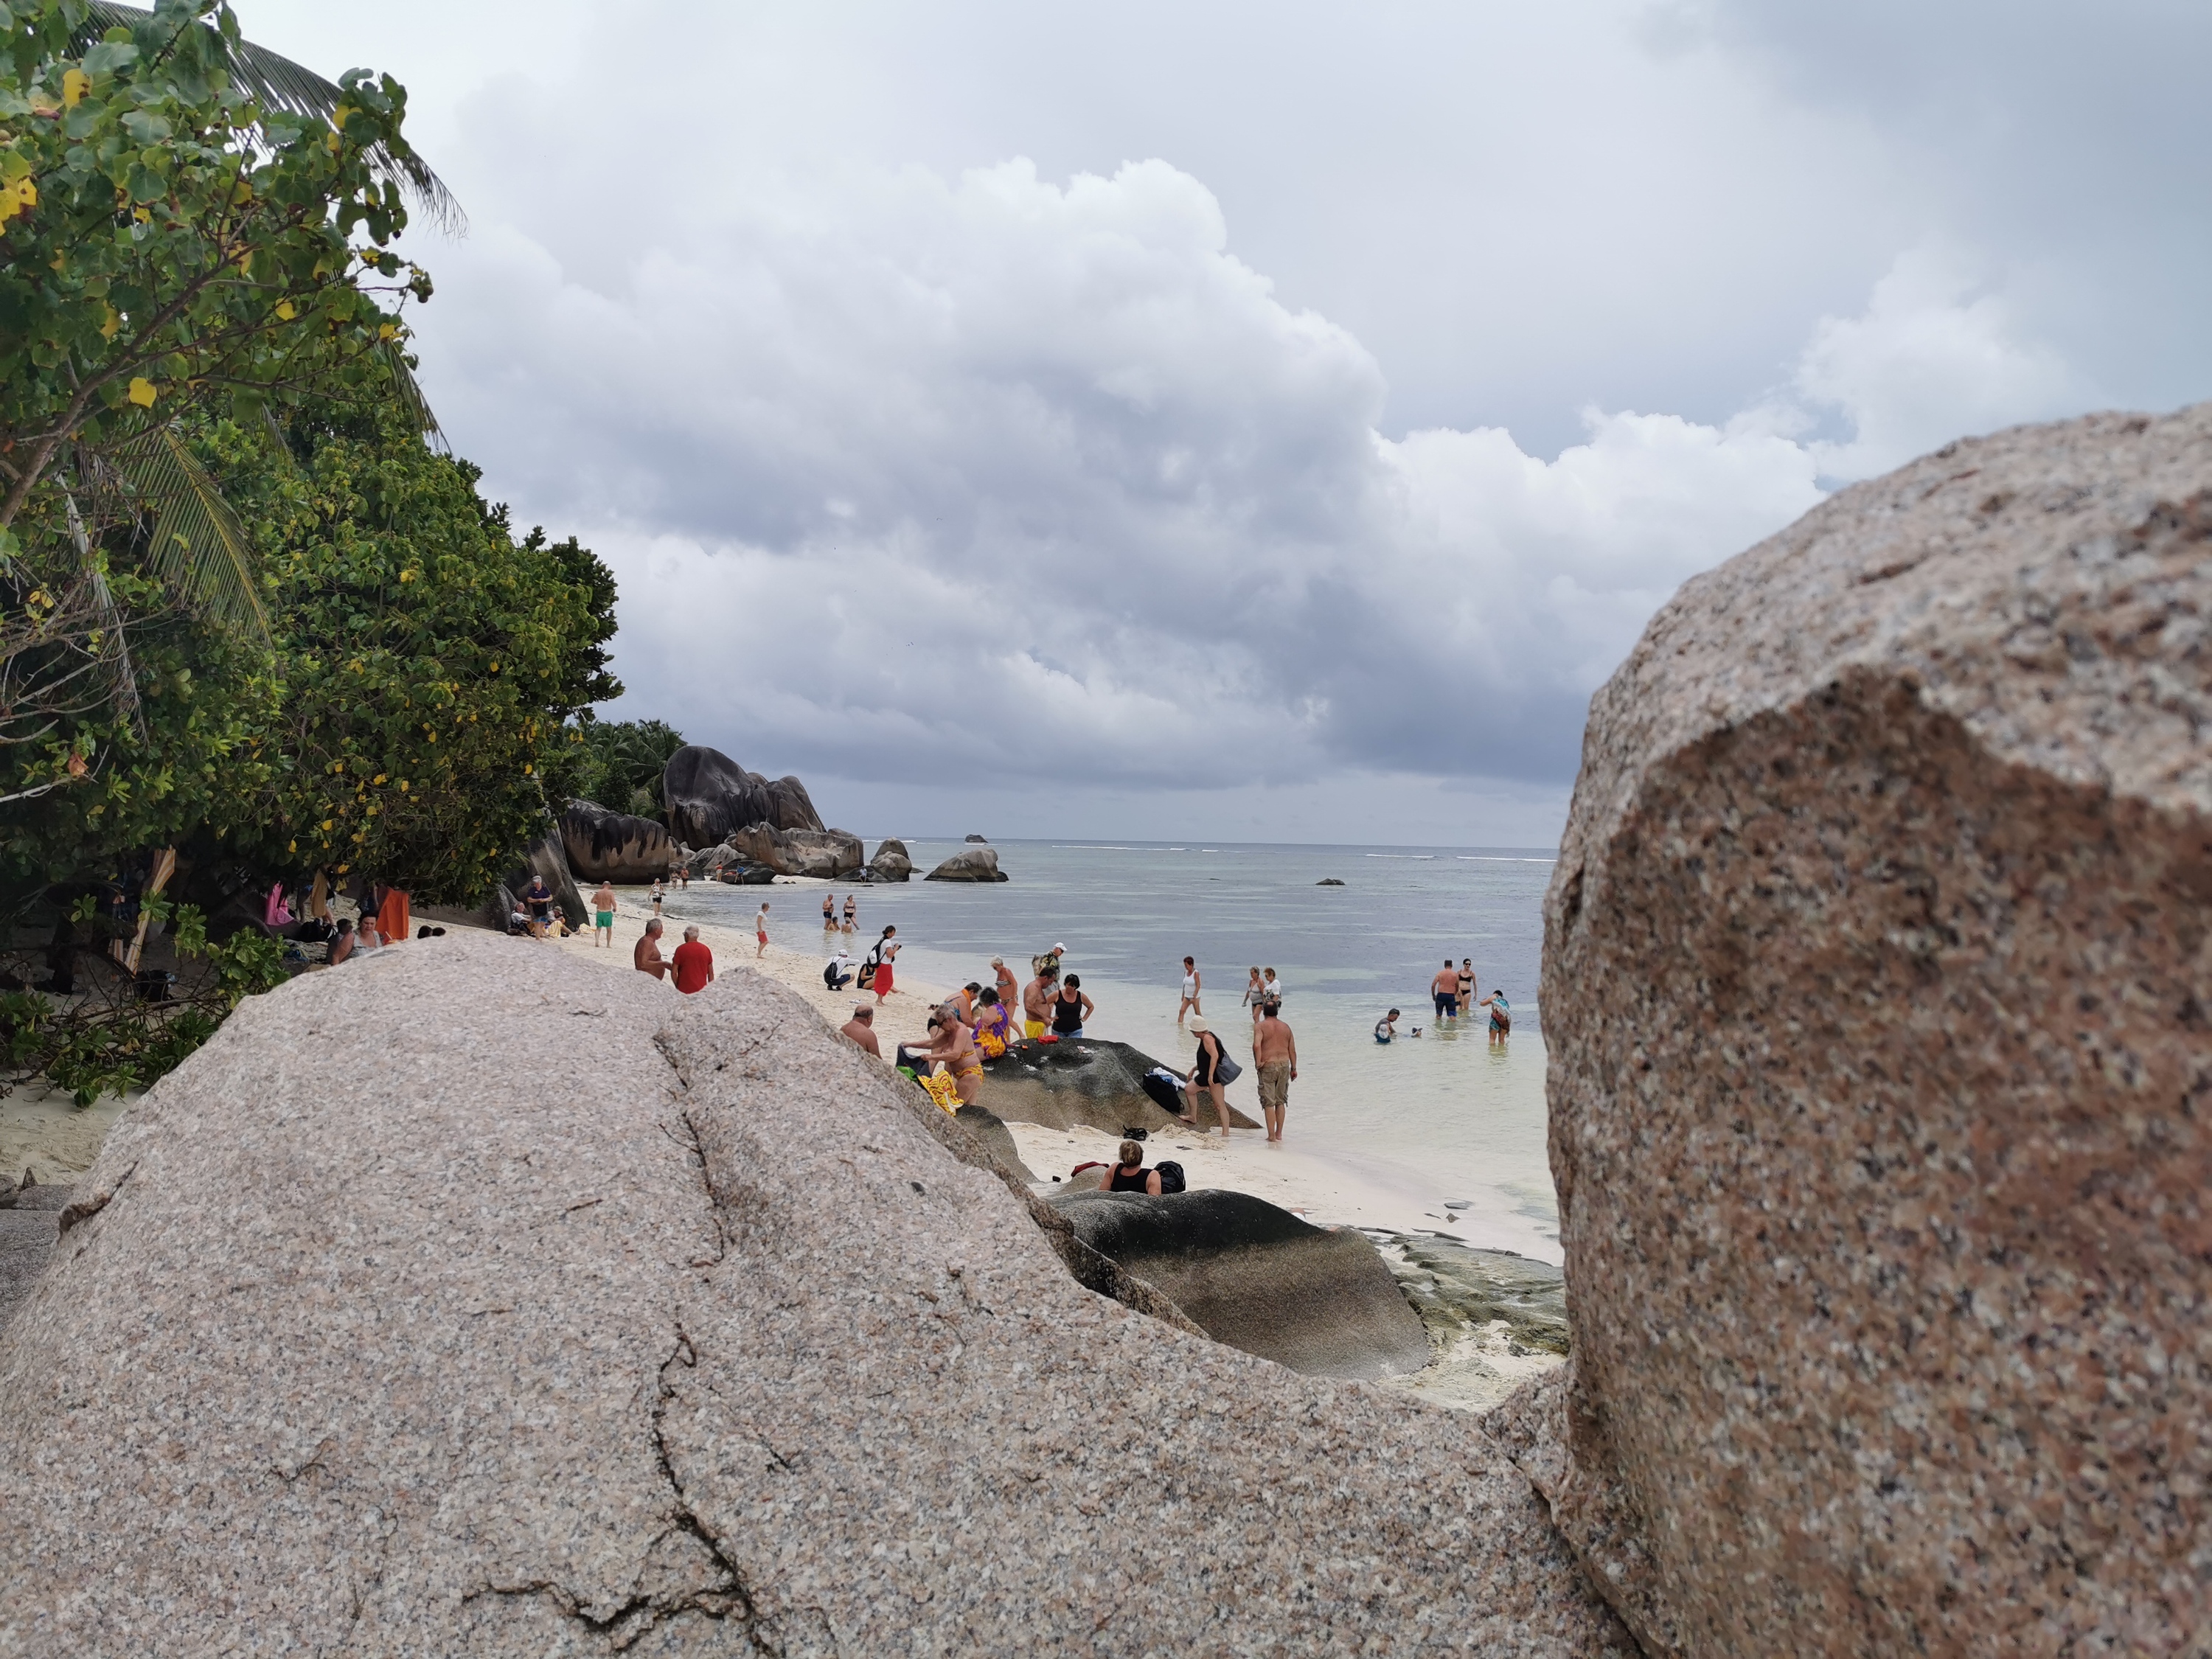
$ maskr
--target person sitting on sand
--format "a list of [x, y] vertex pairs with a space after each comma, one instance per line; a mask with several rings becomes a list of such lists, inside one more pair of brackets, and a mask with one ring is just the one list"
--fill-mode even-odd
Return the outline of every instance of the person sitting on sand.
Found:
[[356, 947], [355, 924], [349, 918], [337, 921], [335, 935], [331, 942], [327, 954], [327, 963], [334, 966], [342, 963], [351, 956]]
[[1082, 1038], [1087, 1018], [1096, 1010], [1092, 1000], [1081, 991], [1079, 975], [1070, 974], [1052, 1001], [1052, 1030], [1062, 1041]]
[[1492, 1043], [1503, 1043], [1510, 1034], [1510, 1008], [1502, 989], [1494, 989], [1490, 997], [1484, 999], [1480, 1006], [1487, 1008], [1490, 1012], [1488, 1032], [1489, 1039]]
[[634, 966], [640, 971], [647, 973], [659, 980], [664, 978], [671, 965], [661, 955], [658, 943], [665, 927], [661, 918], [654, 917], [647, 922], [643, 934], [634, 949]]
[[1058, 994], [1057, 969], [1042, 969], [1022, 989], [1021, 1002], [1024, 1021], [1024, 1035], [1033, 1041], [1043, 1036], [1051, 1016], [1050, 1000]]
[[841, 991], [852, 983], [857, 970], [852, 963], [848, 951], [841, 947], [835, 957], [825, 967], [823, 976], [825, 985], [833, 991]]
[[1379, 1043], [1389, 1043], [1395, 1034], [1395, 1024], [1401, 1015], [1401, 1011], [1394, 1006], [1374, 1027], [1374, 1038]]
[[850, 1040], [873, 1057], [881, 1058], [878, 1039], [872, 1027], [872, 1006], [864, 1003], [854, 1006], [851, 1019], [839, 1030], [839, 1034]]
[[1431, 990], [1435, 1017], [1440, 1020], [1456, 1018], [1458, 1006], [1458, 977], [1452, 959], [1446, 957], [1441, 971], [1432, 978]]
[[700, 927], [695, 924], [685, 927], [683, 943], [675, 948], [671, 963], [676, 988], [685, 994], [693, 994], [703, 989], [715, 976], [711, 950], [700, 940]]
[[968, 1028], [957, 1018], [938, 1018], [928, 1048], [901, 1051], [923, 1076], [934, 1063], [944, 1062], [953, 1078], [955, 1090], [963, 1104], [973, 1103], [984, 1073], [975, 1041]]
[[1114, 1192], [1139, 1192], [1158, 1196], [1161, 1193], [1161, 1182], [1158, 1170], [1146, 1170], [1143, 1166], [1144, 1147], [1137, 1141], [1125, 1140], [1120, 1144], [1117, 1164], [1108, 1171], [1108, 1177], [1102, 1184], [1101, 1190]]
[[594, 948], [599, 948], [603, 943], [607, 949], [613, 946], [613, 925], [617, 906], [617, 896], [611, 881], [603, 880], [592, 896]]
[[1297, 1076], [1297, 1052], [1294, 1034], [1279, 1016], [1279, 1004], [1269, 1000], [1262, 1005], [1262, 1018], [1255, 1030], [1254, 1059], [1258, 1075], [1258, 1089], [1268, 1141], [1282, 1141], [1289, 1085]]
[[1198, 1049], [1188, 1085], [1188, 1115], [1182, 1120], [1195, 1127], [1199, 1125], [1198, 1112], [1201, 1091], [1211, 1095], [1225, 1144], [1230, 1132], [1229, 1113], [1225, 1100], [1225, 1085], [1217, 1074], [1224, 1054], [1219, 1041], [1203, 1015], [1193, 1015], [1189, 1023], [1189, 1030], [1198, 1037]]

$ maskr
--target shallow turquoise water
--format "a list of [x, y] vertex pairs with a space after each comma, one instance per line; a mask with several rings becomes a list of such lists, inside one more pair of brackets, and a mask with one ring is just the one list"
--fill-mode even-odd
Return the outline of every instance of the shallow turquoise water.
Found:
[[[1289, 1139], [1434, 1209], [1448, 1198], [1468, 1200], [1463, 1237], [1557, 1259], [1557, 1212], [1545, 1150], [1544, 1054], [1535, 992], [1541, 933], [1540, 901], [1553, 867], [1548, 850], [1005, 842], [996, 845], [1010, 882], [988, 886], [922, 883], [860, 889], [855, 956], [888, 923], [898, 926], [903, 969], [925, 981], [989, 983], [994, 953], [1026, 981], [1030, 958], [1060, 941], [1097, 1006], [1091, 1034], [1133, 1042], [1181, 1069], [1188, 1066], [1194, 1041], [1174, 1030], [1182, 955], [1196, 956], [1205, 981], [1204, 1009], [1248, 1060], [1249, 1015], [1238, 1005], [1250, 965], [1276, 968], [1301, 1055], [1289, 1114]], [[1487, 1043], [1483, 1018], [1437, 1026], [1425, 987], [1445, 957], [1474, 958], [1482, 994], [1502, 986], [1514, 1006], [1514, 1034], [1502, 1049]], [[773, 889], [779, 946], [813, 949], [822, 887], [812, 884]], [[670, 910], [742, 927], [763, 891], [695, 884]], [[1424, 1035], [1379, 1047], [1370, 1034], [1377, 1016], [1393, 1005]], [[959, 844], [908, 841], [917, 867], [926, 872]], [[1249, 1073], [1229, 1090], [1232, 1102], [1257, 1116], [1255, 1085]], [[1315, 885], [1325, 875], [1343, 879], [1342, 889]]]

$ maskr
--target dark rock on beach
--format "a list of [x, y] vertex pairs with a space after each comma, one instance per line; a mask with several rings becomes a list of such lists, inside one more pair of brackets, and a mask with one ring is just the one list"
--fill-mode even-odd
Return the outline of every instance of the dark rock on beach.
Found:
[[644, 884], [665, 877], [679, 860], [679, 849], [664, 825], [652, 819], [617, 813], [588, 801], [572, 799], [559, 821], [559, 830], [569, 869], [579, 884], [594, 884], [603, 880], [630, 884]]
[[[1521, 1472], [1466, 1420], [1370, 1387], [1298, 1375], [1198, 1334], [1170, 1304], [957, 1150], [974, 1137], [769, 981], [729, 973], [694, 998], [567, 953], [460, 931], [256, 997], [118, 1122], [82, 1187], [64, 1246], [0, 1336], [0, 1464], [25, 1494], [0, 1532], [0, 1650], [27, 1655], [290, 1653], [564, 1655], [1206, 1652], [1633, 1655]], [[486, 1083], [485, 1055], [578, 1053], [592, 1065], [538, 1066], [509, 1089]], [[1157, 1317], [1084, 1288], [1107, 1274]]]
[[1326, 878], [1319, 880], [1314, 884], [1317, 886], [1330, 887], [1341, 887], [1346, 884], [1341, 878]]
[[1006, 881], [1010, 878], [999, 866], [996, 849], [987, 847], [969, 848], [946, 859], [928, 874], [926, 879], [931, 881], [992, 883]]
[[[1189, 1128], [1147, 1094], [1143, 1079], [1160, 1064], [1127, 1043], [1087, 1038], [1048, 1043], [1026, 1041], [1013, 1043], [1004, 1055], [985, 1060], [978, 1101], [1001, 1119], [1065, 1129], [1081, 1124], [1118, 1136], [1125, 1127], [1142, 1127], [1150, 1132]], [[1262, 1127], [1231, 1105], [1231, 1125], [1246, 1128]], [[1206, 1107], [1206, 1122], [1214, 1124], [1210, 1101]]]
[[880, 843], [875, 854], [867, 866], [867, 874], [872, 882], [905, 882], [909, 879], [914, 867], [908, 850], [902, 842], [895, 838], [887, 838]]
[[1430, 1339], [1373, 1244], [1356, 1229], [1320, 1229], [1259, 1198], [1231, 1191], [1195, 1190], [1163, 1196], [1079, 1191], [1054, 1195], [1050, 1203], [1071, 1220], [1083, 1242], [1163, 1291], [1211, 1337], [1307, 1375], [1371, 1379], [1419, 1371], [1431, 1360]]
[[769, 866], [748, 865], [740, 861], [724, 865], [715, 871], [715, 878], [726, 884], [748, 885], [771, 885], [778, 872]]
[[664, 773], [662, 798], [669, 829], [676, 838], [696, 848], [723, 842], [732, 832], [759, 823], [783, 830], [823, 830], [825, 827], [800, 781], [791, 775], [772, 781], [746, 769], [721, 752], [702, 745], [687, 745], [671, 757]]
[[2197, 1653], [2212, 1629], [2212, 404], [2160, 419], [2106, 415], [1955, 443], [1887, 477], [1844, 489], [1784, 532], [1680, 589], [1593, 705], [1579, 781], [1547, 903], [1541, 996], [1549, 1051], [1550, 1145], [1575, 1327], [1572, 1374], [1519, 1413], [1526, 1463], [1650, 1655]]
[[1565, 1356], [1571, 1347], [1562, 1268], [1510, 1251], [1475, 1248], [1436, 1236], [1370, 1232], [1407, 1299], [1441, 1350], [1469, 1330], [1502, 1323], [1505, 1341], [1515, 1349]]
[[981, 1105], [963, 1105], [955, 1115], [960, 1126], [975, 1136], [1006, 1171], [1024, 1183], [1033, 1183], [1037, 1178], [1024, 1164], [1012, 1134], [1003, 1121]]
[[861, 868], [864, 846], [858, 837], [841, 830], [783, 830], [766, 823], [757, 823], [728, 836], [726, 844], [745, 861], [789, 876], [835, 879]]
[[533, 875], [542, 878], [572, 927], [582, 928], [590, 926], [584, 899], [568, 863], [563, 838], [557, 833], [538, 838], [524, 849], [522, 862], [502, 878], [482, 908], [481, 918], [487, 926], [503, 932], [521, 904], [521, 896], [528, 890]]

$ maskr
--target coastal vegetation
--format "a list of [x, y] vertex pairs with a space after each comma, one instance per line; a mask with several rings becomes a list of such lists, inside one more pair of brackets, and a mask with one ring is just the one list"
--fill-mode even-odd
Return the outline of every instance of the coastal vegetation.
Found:
[[413, 215], [457, 224], [459, 210], [404, 137], [404, 88], [360, 70], [333, 84], [247, 43], [229, 6], [213, 0], [159, 0], [151, 10], [77, 0], [12, 0], [0, 9], [0, 1063], [16, 1079], [43, 1073], [83, 1098], [149, 1082], [198, 1045], [240, 998], [284, 977], [283, 946], [262, 924], [263, 894], [354, 872], [404, 888], [422, 902], [473, 903], [546, 825], [571, 781], [640, 787], [641, 729], [592, 721], [588, 707], [621, 694], [607, 666], [616, 591], [611, 572], [576, 540], [516, 534], [470, 464], [449, 453], [415, 381], [406, 311], [431, 296], [429, 275], [395, 250]]

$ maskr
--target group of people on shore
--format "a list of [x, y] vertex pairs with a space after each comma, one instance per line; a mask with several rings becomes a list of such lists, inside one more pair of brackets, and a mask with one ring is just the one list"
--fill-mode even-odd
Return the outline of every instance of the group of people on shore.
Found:
[[[1489, 996], [1475, 1001], [1476, 979], [1470, 958], [1463, 958], [1456, 967], [1448, 956], [1431, 984], [1435, 1018], [1439, 1025], [1469, 1017], [1476, 1007], [1486, 1010], [1489, 1015], [1488, 1039], [1492, 1044], [1503, 1046], [1510, 1030], [1512, 1010], [1502, 988], [1494, 989]], [[1392, 1006], [1376, 1024], [1373, 1033], [1376, 1042], [1387, 1044], [1395, 1038], [1401, 1010]], [[1407, 1035], [1416, 1037], [1421, 1036], [1421, 1028], [1416, 1024]]]
[[[1241, 1002], [1251, 1017], [1253, 1062], [1258, 1073], [1258, 1090], [1267, 1141], [1283, 1140], [1289, 1087], [1297, 1074], [1295, 1034], [1280, 1016], [1285, 988], [1273, 967], [1251, 966]], [[1180, 1115], [1183, 1121], [1197, 1126], [1200, 1101], [1210, 1097], [1225, 1143], [1231, 1128], [1224, 1085], [1242, 1073], [1202, 1010], [1202, 974], [1193, 957], [1185, 956], [1176, 1024], [1199, 1038], [1185, 1092], [1188, 1110]]]

